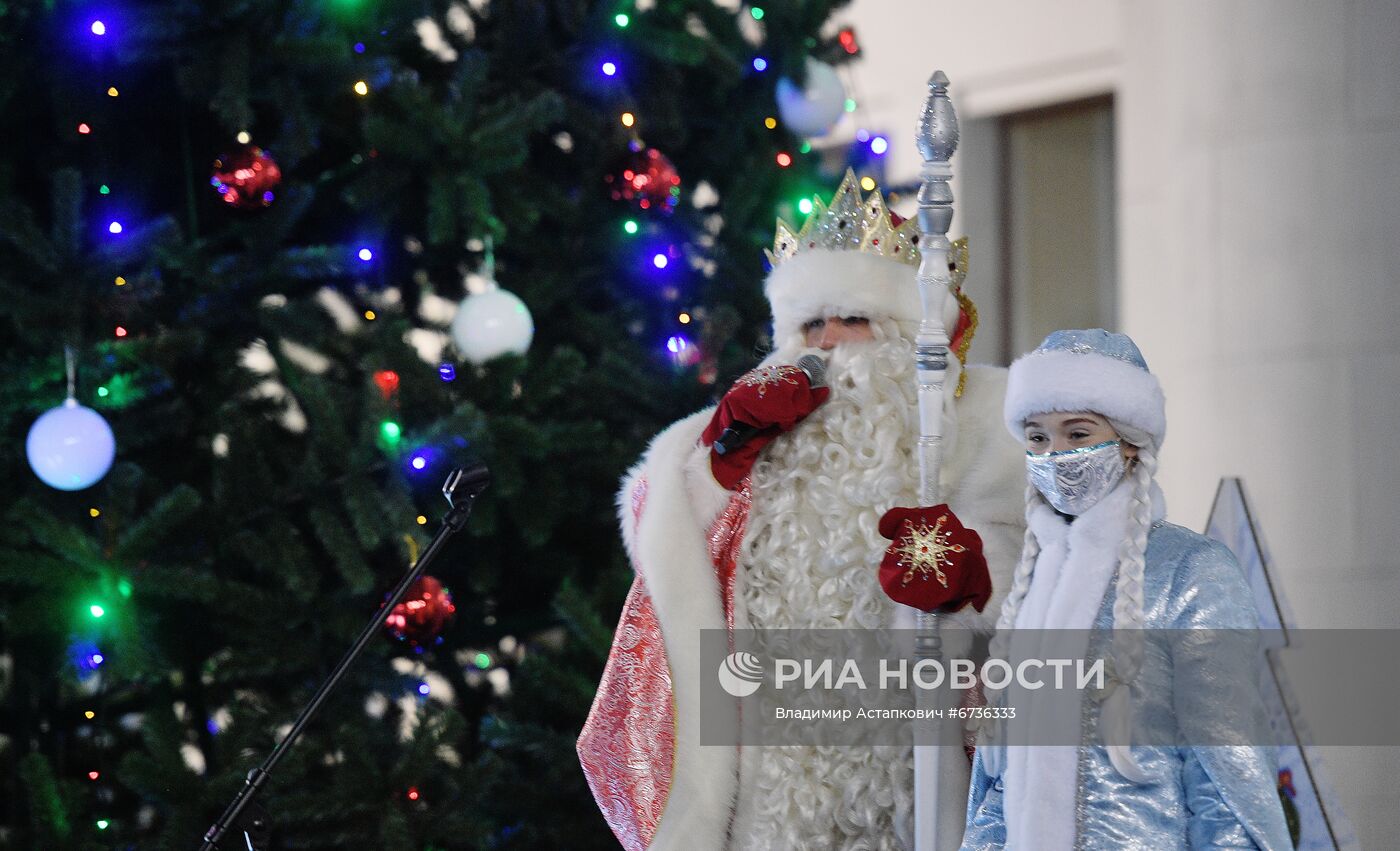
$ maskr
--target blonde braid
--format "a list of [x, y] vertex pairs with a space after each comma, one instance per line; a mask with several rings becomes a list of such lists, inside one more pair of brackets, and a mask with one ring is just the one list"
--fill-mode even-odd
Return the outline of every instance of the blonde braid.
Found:
[[1117, 682], [1105, 701], [1101, 719], [1108, 737], [1116, 743], [1107, 745], [1110, 761], [1125, 778], [1142, 784], [1150, 779], [1133, 756], [1127, 743], [1131, 727], [1131, 689], [1141, 667], [1144, 654], [1144, 610], [1143, 587], [1147, 540], [1151, 525], [1151, 489], [1158, 461], [1150, 441], [1143, 441], [1132, 472], [1133, 502], [1131, 510], [1129, 531], [1121, 544], [1113, 616], [1112, 659]]

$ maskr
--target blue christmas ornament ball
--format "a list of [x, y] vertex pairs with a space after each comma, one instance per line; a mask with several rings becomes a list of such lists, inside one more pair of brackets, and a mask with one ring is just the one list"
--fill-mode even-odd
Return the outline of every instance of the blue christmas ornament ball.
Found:
[[73, 491], [84, 489], [98, 482], [110, 470], [115, 454], [115, 440], [111, 428], [101, 415], [70, 398], [62, 405], [49, 410], [36, 420], [29, 431], [26, 443], [28, 461], [37, 476], [48, 485], [60, 490]]

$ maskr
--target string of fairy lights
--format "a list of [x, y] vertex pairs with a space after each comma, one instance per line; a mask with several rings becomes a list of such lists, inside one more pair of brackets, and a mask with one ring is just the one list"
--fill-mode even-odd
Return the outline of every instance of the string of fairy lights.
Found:
[[[635, 193], [614, 191], [613, 197], [632, 201], [643, 213], [670, 212], [680, 194], [680, 181], [673, 171], [662, 171], [660, 175], [671, 195], [664, 204], [645, 191], [648, 181], [654, 190], [659, 173], [654, 169], [628, 168], [622, 172], [620, 182], [625, 186], [630, 183]], [[597, 61], [597, 71], [607, 81], [623, 84], [621, 101], [627, 104], [618, 114], [619, 124], [630, 133], [629, 151], [657, 155], [657, 151], [645, 147], [640, 134], [643, 119], [625, 85], [624, 63], [616, 56], [606, 56]], [[697, 363], [701, 355], [686, 329], [696, 320], [692, 309], [679, 309], [675, 315], [676, 328], [664, 340], [664, 349], [679, 368]], [[641, 249], [643, 264], [658, 273], [666, 273], [675, 263], [679, 254], [674, 243], [663, 246], [648, 244]], [[784, 146], [777, 146], [772, 161], [780, 169], [792, 168], [798, 156], [812, 154], [813, 143], [804, 137], [795, 154]], [[873, 157], [883, 157], [889, 149], [888, 138], [862, 129], [856, 132], [857, 142]], [[843, 27], [838, 31], [837, 40], [842, 51], [851, 56], [859, 55], [860, 47], [852, 27]], [[644, 236], [647, 230], [635, 215], [622, 220], [621, 227], [626, 237]], [[849, 96], [844, 85], [835, 106], [840, 114], [853, 113], [858, 109], [858, 100]], [[811, 192], [800, 195], [790, 207], [805, 216], [815, 208]], [[748, 16], [755, 22], [763, 21], [767, 13], [761, 5], [740, 6], [735, 14]], [[749, 60], [754, 75], [761, 75], [770, 68], [769, 59], [760, 50]], [[776, 113], [764, 116], [763, 125], [768, 131], [777, 131], [784, 123]], [[626, 30], [632, 23], [632, 15], [619, 11], [612, 21], [619, 30]], [[840, 118], [838, 113], [819, 126], [806, 128], [807, 133], [823, 134]], [[860, 182], [865, 191], [873, 190], [877, 182], [867, 174]], [[664, 291], [670, 301], [678, 300], [679, 289], [672, 287]], [[788, 81], [779, 80], [780, 95], [776, 112], [782, 113], [781, 89]], [[804, 127], [795, 125], [790, 130], [802, 137]], [[713, 380], [713, 376], [702, 370], [701, 380]], [[799, 97], [820, 97], [804, 91]], [[835, 75], [829, 68], [822, 67], [829, 74]], [[666, 167], [673, 168], [662, 156]]]
[[[680, 202], [680, 177], [667, 159], [641, 141], [646, 118], [628, 88], [627, 56], [619, 54], [599, 58], [595, 71], [617, 91], [617, 122], [628, 133], [632, 167], [623, 170], [615, 187], [636, 210], [623, 215], [618, 226], [624, 237], [637, 242], [638, 264], [652, 274], [662, 274], [674, 281], [684, 258], [674, 241], [654, 238], [666, 230], [656, 224]], [[81, 681], [97, 678], [90, 705], [82, 710], [83, 721], [98, 726], [105, 687], [99, 674], [110, 659], [101, 645], [104, 626], [134, 594], [131, 581], [120, 578], [84, 605], [85, 625], [77, 630], [67, 654]], [[282, 173], [269, 153], [252, 146], [251, 130], [243, 128], [233, 137], [244, 150], [227, 163], [217, 160], [210, 184], [231, 207], [269, 207], [275, 200]], [[443, 452], [432, 446], [404, 447], [404, 429], [396, 416], [387, 416], [379, 425], [377, 439], [383, 450], [402, 459], [406, 470], [415, 475], [428, 475]], [[103, 178], [96, 187], [100, 227], [108, 239], [123, 239], [135, 231], [117, 179]], [[676, 309], [664, 343], [665, 352], [679, 367], [694, 364], [700, 356], [688, 330], [698, 319], [694, 308]], [[85, 145], [109, 138], [121, 124], [120, 116], [88, 105], [71, 127]], [[83, 23], [91, 38], [107, 45], [121, 37], [121, 21], [111, 16], [90, 18]], [[800, 157], [813, 154], [813, 143], [793, 127], [787, 127], [802, 140], [795, 151], [776, 144], [772, 162], [778, 169], [790, 169]], [[396, 407], [400, 375], [386, 368], [373, 373], [373, 381], [387, 402]], [[120, 407], [130, 389], [116, 376], [95, 390], [107, 405]], [[888, 138], [860, 129], [855, 138], [871, 156], [882, 157], [889, 149]], [[99, 482], [110, 466], [110, 457], [104, 465], [67, 484], [45, 481], [64, 490], [80, 490]], [[100, 80], [94, 84], [105, 93], [110, 109], [119, 109], [123, 92], [116, 81]], [[612, 15], [611, 25], [625, 33], [645, 11], [631, 8]], [[350, 255], [367, 267], [377, 262], [374, 244], [351, 244]], [[761, 53], [762, 39], [748, 64], [757, 81], [770, 70], [771, 60]], [[126, 340], [143, 333], [129, 318], [111, 328], [112, 339]], [[348, 82], [347, 93], [359, 99], [373, 96], [370, 80], [357, 78]], [[846, 54], [857, 55], [860, 49], [852, 29], [840, 29], [837, 40]], [[813, 211], [812, 192], [782, 205], [805, 216]], [[776, 132], [785, 126], [780, 103], [774, 113], [763, 118], [764, 129]], [[473, 652], [469, 664], [482, 672], [494, 665], [491, 653]], [[761, 23], [767, 14], [761, 5], [746, 5], [734, 11]], [[444, 361], [435, 368], [440, 381], [451, 382], [457, 378], [456, 366]], [[842, 113], [854, 113], [859, 104], [843, 90], [839, 106]], [[426, 635], [410, 643], [417, 654], [442, 637]], [[424, 803], [420, 786], [410, 786], [402, 795], [419, 806]], [[83, 773], [94, 784], [106, 775], [100, 762]], [[120, 289], [131, 286], [130, 271], [113, 276], [112, 285]], [[451, 614], [451, 599], [442, 587], [439, 613]], [[424, 678], [414, 689], [420, 698], [428, 697], [430, 686]], [[668, 301], [681, 301], [679, 286], [667, 288]], [[358, 40], [351, 46], [356, 55], [367, 54], [367, 44]], [[94, 827], [103, 832], [112, 826], [110, 818], [99, 818]], [[91, 521], [104, 517], [100, 506], [87, 508]], [[868, 175], [861, 180], [862, 189], [872, 191], [876, 182]], [[360, 313], [367, 322], [378, 319], [372, 308]], [[426, 525], [429, 518], [420, 514], [412, 520], [417, 527]], [[208, 721], [211, 734], [220, 731], [216, 722]]]

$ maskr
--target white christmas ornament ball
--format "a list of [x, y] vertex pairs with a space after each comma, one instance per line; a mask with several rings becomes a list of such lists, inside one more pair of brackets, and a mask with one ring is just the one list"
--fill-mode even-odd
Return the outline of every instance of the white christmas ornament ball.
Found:
[[457, 349], [468, 362], [478, 365], [504, 354], [525, 354], [533, 338], [534, 326], [530, 312], [520, 298], [505, 290], [496, 288], [467, 296], [460, 304], [451, 326], [451, 335]]
[[35, 421], [28, 433], [26, 444], [27, 457], [31, 467], [39, 478], [50, 486], [60, 490], [73, 491], [84, 489], [96, 483], [108, 472], [114, 460], [115, 442], [111, 428], [100, 414], [70, 398], [61, 406], [48, 410]]
[[800, 135], [811, 137], [824, 135], [832, 129], [844, 113], [847, 93], [834, 67], [808, 57], [806, 63], [806, 79], [804, 87], [800, 89], [788, 78], [781, 78], [776, 85], [776, 99], [780, 116], [784, 124]]

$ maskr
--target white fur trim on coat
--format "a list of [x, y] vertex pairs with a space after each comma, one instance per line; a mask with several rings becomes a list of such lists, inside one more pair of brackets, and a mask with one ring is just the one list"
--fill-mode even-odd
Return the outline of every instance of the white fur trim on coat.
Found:
[[1023, 423], [1030, 415], [1049, 412], [1093, 412], [1149, 432], [1160, 449], [1166, 431], [1165, 400], [1159, 381], [1150, 372], [1128, 363], [1098, 354], [1053, 350], [1032, 352], [1016, 360], [1010, 368], [1003, 417], [1006, 428], [1018, 441], [1024, 437]]
[[[619, 514], [626, 548], [643, 579], [657, 614], [670, 672], [675, 714], [675, 755], [670, 790], [649, 851], [676, 849], [723, 849], [737, 785], [738, 757], [737, 747], [700, 747], [700, 630], [726, 628], [719, 584], [708, 551], [706, 536], [708, 522], [696, 515], [694, 482], [687, 481], [697, 442], [713, 411], [705, 410], [679, 421], [656, 437], [639, 463], [626, 477], [619, 496]], [[646, 478], [646, 501], [641, 517], [633, 530], [631, 495], [639, 477]]]

